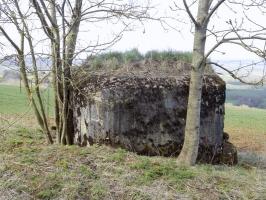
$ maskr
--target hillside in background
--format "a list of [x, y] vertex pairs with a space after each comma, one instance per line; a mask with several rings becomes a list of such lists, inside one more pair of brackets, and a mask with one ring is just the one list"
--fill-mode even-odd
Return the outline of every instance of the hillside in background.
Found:
[[238, 89], [227, 89], [226, 94], [226, 100], [228, 103], [232, 103], [234, 105], [238, 106], [242, 105], [246, 105], [250, 107], [253, 107], [266, 109], [266, 89], [265, 87], [263, 88], [256, 88]]

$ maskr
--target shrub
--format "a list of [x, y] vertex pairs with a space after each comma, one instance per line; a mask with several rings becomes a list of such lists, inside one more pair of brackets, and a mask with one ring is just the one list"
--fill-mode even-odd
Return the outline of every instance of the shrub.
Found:
[[143, 59], [143, 57], [139, 51], [135, 48], [129, 51], [124, 52], [123, 56], [124, 58], [124, 62], [127, 63], [139, 61]]
[[145, 58], [148, 59], [159, 61], [181, 61], [189, 63], [193, 62], [192, 61], [192, 53], [188, 52], [183, 52], [168, 50], [170, 51], [150, 51], [145, 54]]

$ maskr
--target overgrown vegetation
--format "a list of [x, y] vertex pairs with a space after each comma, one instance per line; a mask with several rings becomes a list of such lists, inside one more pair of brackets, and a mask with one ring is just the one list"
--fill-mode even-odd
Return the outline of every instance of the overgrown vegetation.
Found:
[[128, 51], [122, 52], [109, 52], [100, 54], [95, 56], [91, 56], [87, 58], [87, 59], [84, 63], [84, 65], [88, 67], [92, 70], [99, 69], [103, 68], [116, 69], [124, 65], [144, 60], [162, 62], [176, 62], [178, 61], [187, 63], [191, 63], [192, 61], [192, 54], [189, 52], [170, 51], [150, 51], [145, 54], [141, 54], [137, 49], [133, 49]]
[[149, 51], [145, 54], [145, 58], [148, 59], [159, 61], [171, 61], [169, 62], [182, 61], [188, 63], [192, 63], [192, 53], [190, 52], [170, 51], [172, 50], [166, 51], [156, 51], [152, 50], [154, 51]]

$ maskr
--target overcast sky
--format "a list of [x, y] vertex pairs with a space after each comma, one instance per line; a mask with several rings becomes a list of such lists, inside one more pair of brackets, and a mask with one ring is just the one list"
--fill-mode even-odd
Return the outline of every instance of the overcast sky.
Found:
[[[191, 31], [191, 24], [189, 19], [187, 13], [180, 11], [173, 12], [169, 7], [174, 5], [174, 0], [150, 0], [152, 6], [153, 6], [152, 15], [156, 17], [165, 16], [184, 21], [184, 23], [177, 22], [176, 20], [168, 20], [167, 22], [176, 29], [165, 26], [167, 29], [163, 28], [161, 24], [157, 21], [148, 20], [143, 22], [143, 24], [138, 23], [134, 23], [133, 31], [127, 32], [124, 33], [122, 39], [107, 51], [125, 51], [136, 47], [140, 52], [144, 53], [151, 50], [155, 50], [192, 51], [193, 45], [193, 34]], [[264, 27], [266, 27], [266, 17], [261, 14], [260, 10], [254, 7], [247, 9], [243, 9], [243, 7], [238, 5], [236, 6], [223, 4], [211, 20], [208, 27], [213, 30], [222, 30], [228, 28], [228, 20], [239, 23], [244, 22], [245, 28], [249, 30], [257, 28], [254, 24], [249, 23], [247, 20], [243, 21], [241, 20], [244, 18], [243, 11], [248, 15], [250, 19]], [[112, 40], [114, 34], [121, 30], [121, 24], [108, 22], [107, 21], [95, 24], [82, 22], [81, 25], [77, 47], [77, 51], [88, 45], [95, 44], [97, 41], [102, 42]], [[211, 59], [224, 64], [229, 67], [234, 68], [247, 64], [251, 64], [252, 60], [257, 61], [259, 58], [245, 51], [241, 48], [234, 45], [223, 45], [218, 52], [212, 54]], [[32, 34], [36, 51], [48, 55], [50, 52], [50, 43], [37, 23], [36, 18], [31, 21], [30, 27], [33, 28]], [[3, 25], [13, 39], [19, 44], [20, 38], [16, 32], [16, 28], [11, 26], [10, 24], [3, 24]], [[0, 37], [0, 42], [7, 45], [2, 47], [2, 56], [5, 55], [14, 53], [13, 48], [5, 41], [3, 37]], [[210, 37], [207, 39], [206, 52], [218, 42]], [[257, 74], [261, 74], [261, 70], [257, 69], [263, 69], [264, 64], [262, 64], [258, 67], [256, 66], [253, 71]], [[123, 0], [123, 1], [143, 3], [149, 1], [149, 0]], [[190, 9], [196, 18], [197, 3]], [[82, 54], [79, 58], [83, 59], [87, 57], [90, 52]], [[21, 7], [28, 7], [23, 0], [21, 0]], [[180, 7], [183, 7], [181, 0], [175, 0], [175, 2], [180, 4]], [[259, 46], [263, 46], [264, 44], [260, 42]], [[250, 0], [238, 0], [241, 1], [252, 1]], [[219, 0], [213, 0], [214, 3]]]
[[[150, 21], [144, 24], [144, 26], [134, 32], [126, 33], [121, 41], [114, 46], [113, 49], [122, 50], [134, 48], [138, 48], [141, 52], [145, 52], [153, 49], [162, 50], [169, 50], [167, 49], [182, 51], [191, 51], [193, 44], [193, 36], [190, 30], [191, 25], [190, 24], [186, 12], [171, 12], [168, 6], [173, 6], [173, 0], [166, 1], [158, 0], [151, 0], [152, 4], [159, 10], [158, 15], [165, 15], [176, 18], [185, 20], [186, 24], [171, 21], [170, 23], [182, 32], [178, 32], [172, 29], [165, 30], [160, 23]], [[243, 13], [243, 8], [240, 6], [233, 6], [229, 7], [225, 5], [223, 5], [211, 21], [209, 27], [214, 27], [215, 30], [220, 30], [228, 27], [227, 21], [229, 20], [242, 22], [241, 21], [244, 16]], [[219, 50], [227, 54], [218, 53], [214, 53], [211, 57], [212, 59], [233, 60], [242, 60], [256, 59], [256, 57], [249, 53], [234, 45], [223, 45]], [[245, 10], [245, 11], [251, 19], [262, 26], [266, 27], [266, 16], [261, 15], [257, 8], [252, 8], [249, 10]], [[216, 42], [212, 37], [207, 40], [207, 49], [213, 46]], [[251, 23], [247, 23], [246, 28], [250, 29], [255, 28]], [[192, 12], [196, 10], [196, 8], [192, 8]], [[176, 2], [181, 2], [180, 0], [176, 0]], [[195, 11], [193, 15], [196, 15]]]
[[[122, 51], [129, 50], [133, 48], [138, 48], [143, 53], [144, 53], [150, 50], [165, 50], [188, 51], [192, 51], [193, 41], [193, 35], [190, 30], [191, 26], [187, 13], [179, 11], [177, 12], [173, 12], [168, 8], [173, 5], [174, 0], [150, 0], [152, 6], [154, 6], [152, 13], [155, 17], [162, 16], [166, 16], [185, 21], [185, 23], [181, 23], [171, 20], [168, 21], [169, 24], [179, 30], [179, 31], [170, 28], [164, 29], [160, 23], [155, 21], [146, 21], [142, 24], [137, 24], [133, 31], [124, 33], [122, 40], [121, 40], [109, 50], [117, 50]], [[94, 24], [82, 23], [81, 30], [79, 37], [79, 42], [78, 47], [82, 48], [86, 45], [98, 40], [102, 41], [106, 40], [107, 41], [114, 37], [112, 33], [116, 33], [122, 25], [103, 22], [105, 23]], [[209, 28], [213, 28], [216, 30], [220, 30], [228, 27], [227, 21], [230, 20], [234, 21], [237, 20], [241, 22], [243, 15], [243, 8], [240, 6], [229, 6], [223, 5], [214, 17], [210, 22]], [[246, 60], [257, 59], [253, 55], [242, 50], [233, 45], [224, 45], [218, 50], [227, 54], [215, 53], [210, 58], [217, 60]], [[41, 43], [38, 41], [45, 38], [41, 30], [34, 30], [33, 37], [37, 40], [36, 47], [41, 52], [48, 52], [50, 47], [49, 41], [45, 40]], [[266, 17], [261, 15], [255, 7], [245, 11], [251, 19], [262, 26], [266, 27]], [[19, 41], [19, 37], [15, 34], [16, 30], [8, 25], [5, 25], [14, 40]], [[206, 48], [207, 50], [217, 43], [213, 38], [208, 38]], [[148, 1], [146, 0], [127, 0], [130, 2], [136, 2], [143, 3]], [[196, 11], [197, 5], [191, 8], [194, 15], [196, 15]], [[4, 52], [8, 52], [12, 48], [3, 48]], [[248, 22], [246, 28], [252, 29], [252, 26]], [[182, 7], [182, 0], [175, 0]], [[0, 39], [3, 44], [3, 36]], [[215, 4], [218, 0], [214, 0]], [[21, 5], [23, 8], [23, 0]]]

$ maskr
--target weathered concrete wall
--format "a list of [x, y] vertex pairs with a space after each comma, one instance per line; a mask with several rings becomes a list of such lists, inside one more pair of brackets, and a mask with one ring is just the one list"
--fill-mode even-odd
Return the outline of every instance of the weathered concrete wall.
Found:
[[[75, 92], [74, 99], [75, 139], [76, 143], [83, 145], [97, 143], [103, 143], [122, 147], [141, 154], [154, 155], [174, 156], [179, 154], [183, 143], [187, 104], [189, 80], [188, 76], [177, 77], [173, 78], [165, 78], [130, 76], [116, 76], [90, 75]], [[213, 151], [219, 149], [223, 142], [224, 113], [225, 91], [225, 84], [217, 75], [209, 75], [204, 77], [204, 83], [202, 99], [200, 142], [199, 159], [206, 160], [213, 159]]]

